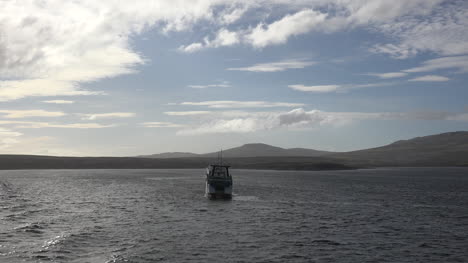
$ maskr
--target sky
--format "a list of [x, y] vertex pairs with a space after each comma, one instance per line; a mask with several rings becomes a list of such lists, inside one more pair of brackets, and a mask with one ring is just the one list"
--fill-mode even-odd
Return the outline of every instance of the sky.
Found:
[[334, 151], [348, 151], [380, 146], [399, 140], [451, 131], [468, 130], [468, 1], [414, 0], [376, 0], [372, 1], [356, 0], [197, 0], [189, 1], [175, 0], [103, 1], [85, 0], [68, 1], [56, 0], [0, 0], [0, 153], [75, 156], [129, 156], [178, 151], [202, 153], [239, 146], [246, 143], [265, 143], [286, 148], [300, 147]]

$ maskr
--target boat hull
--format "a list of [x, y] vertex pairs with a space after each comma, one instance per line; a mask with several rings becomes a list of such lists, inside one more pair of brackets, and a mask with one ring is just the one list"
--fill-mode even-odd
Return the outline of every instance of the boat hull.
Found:
[[232, 197], [232, 185], [228, 186], [221, 187], [217, 187], [207, 182], [206, 184], [206, 188], [205, 193], [206, 197], [210, 199], [231, 199]]

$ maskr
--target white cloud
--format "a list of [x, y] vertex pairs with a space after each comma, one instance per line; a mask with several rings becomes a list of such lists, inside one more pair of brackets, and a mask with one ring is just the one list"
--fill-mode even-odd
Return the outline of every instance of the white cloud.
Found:
[[113, 112], [111, 113], [106, 113], [88, 114], [79, 114], [83, 116], [84, 116], [83, 119], [90, 120], [104, 119], [117, 118], [125, 118], [134, 117], [135, 115], [135, 113], [127, 112]]
[[418, 77], [408, 80], [410, 81], [427, 82], [442, 82], [450, 80], [449, 78], [443, 76], [433, 75], [427, 75], [419, 77]]
[[19, 140], [16, 138], [22, 135], [22, 133], [10, 130], [11, 129], [0, 128], [0, 149], [4, 150], [13, 146], [18, 143], [19, 143]]
[[0, 129], [0, 138], [4, 139], [6, 136], [6, 138], [11, 137], [17, 137], [22, 135], [22, 133], [10, 130], [11, 129], [1, 128]]
[[287, 15], [281, 19], [270, 24], [266, 25], [262, 23], [258, 24], [250, 33], [246, 35], [247, 42], [249, 42], [252, 46], [261, 48], [269, 45], [282, 44], [287, 42], [290, 37], [307, 33], [325, 21], [327, 14], [321, 13], [310, 9], [306, 9], [298, 12], [292, 15]]
[[186, 46], [180, 46], [178, 50], [186, 53], [192, 53], [200, 50], [204, 48], [204, 45], [202, 43], [196, 42], [198, 43], [193, 43]]
[[114, 124], [104, 125], [96, 123], [70, 123], [66, 124], [60, 123], [36, 122], [32, 121], [0, 121], [0, 125], [10, 125], [14, 127], [15, 128], [24, 129], [28, 129], [51, 128], [62, 128], [85, 129], [89, 129], [104, 128], [115, 127], [116, 125]]
[[299, 85], [289, 85], [288, 87], [295, 90], [309, 92], [318, 92], [316, 93], [332, 92], [336, 91], [341, 87], [338, 85], [327, 85], [309, 86], [305, 86], [301, 84], [297, 84]]
[[[338, 0], [330, 1], [280, 1], [246, 0], [154, 1], [147, 0], [135, 1], [69, 1], [52, 0], [43, 2], [31, 1], [0, 1], [2, 13], [0, 47], [0, 101], [14, 100], [30, 96], [70, 96], [103, 94], [98, 92], [87, 90], [83, 84], [90, 82], [136, 72], [138, 66], [145, 63], [145, 57], [132, 48], [130, 39], [152, 28], [168, 34], [172, 31], [189, 31], [200, 22], [208, 22], [213, 30], [213, 37], [205, 37], [202, 41], [179, 47], [181, 51], [192, 52], [208, 47], [230, 46], [243, 43], [259, 48], [285, 43], [293, 37], [315, 31], [330, 32], [358, 27], [383, 34], [393, 41], [376, 45], [374, 51], [406, 57], [425, 51], [446, 55], [468, 54], [468, 20], [466, 13], [468, 3], [464, 1], [443, 2], [438, 0], [389, 1], [385, 0], [363, 1]], [[249, 14], [244, 23], [233, 24]], [[273, 21], [266, 20], [277, 16], [281, 17]], [[275, 69], [263, 71], [279, 71]]]
[[209, 111], [177, 111], [175, 112], [164, 112], [164, 114], [171, 116], [186, 116], [203, 115], [210, 114], [213, 112]]
[[[384, 42], [375, 46], [374, 51], [404, 58], [426, 51], [446, 55], [468, 54], [468, 19], [466, 15], [468, 3], [464, 1], [444, 2], [437, 0], [389, 1], [385, 0], [363, 1], [338, 0], [332, 1], [281, 1], [245, 0], [155, 1], [146, 0], [136, 1], [95, 1], [91, 0], [73, 1], [50, 0], [46, 1], [0, 1], [2, 15], [0, 40], [0, 101], [8, 101], [33, 96], [71, 96], [104, 94], [100, 92], [86, 89], [86, 83], [103, 79], [136, 72], [137, 67], [145, 63], [145, 57], [132, 48], [131, 39], [136, 36], [151, 29], [168, 34], [172, 31], [189, 31], [200, 22], [209, 22], [214, 36], [180, 48], [184, 52], [192, 52], [205, 48], [247, 44], [258, 48], [285, 43], [293, 37], [315, 31], [330, 32], [358, 27], [383, 34], [391, 39], [391, 43]], [[258, 67], [236, 68], [231, 69], [267, 72], [281, 71], [290, 68], [301, 68], [307, 66], [287, 67], [262, 65]], [[243, 24], [236, 22], [248, 15]], [[275, 20], [268, 22], [269, 18], [279, 17]]]
[[408, 73], [402, 72], [390, 72], [386, 73], [370, 73], [367, 75], [376, 76], [383, 79], [397, 78], [404, 77], [408, 75]]
[[250, 118], [244, 119], [220, 120], [205, 124], [198, 127], [190, 129], [181, 130], [177, 132], [177, 135], [196, 135], [200, 134], [221, 133], [232, 133], [230, 132], [240, 133], [253, 132], [258, 130], [261, 128], [258, 123], [256, 119]]
[[272, 112], [255, 112], [239, 110], [224, 110], [222, 111], [182, 111], [168, 112], [164, 112], [164, 114], [171, 116], [195, 116], [193, 117], [199, 116], [204, 118], [207, 117], [216, 117], [214, 116], [223, 117], [229, 117], [227, 118], [253, 116], [253, 115], [258, 116], [264, 116], [265, 114], [269, 114]]
[[245, 13], [248, 9], [249, 7], [246, 5], [249, 4], [245, 2], [243, 6], [233, 6], [223, 11], [219, 15], [219, 20], [221, 24], [231, 24], [239, 20]]
[[231, 46], [239, 43], [239, 34], [236, 32], [232, 32], [224, 28], [219, 30], [215, 39], [211, 42], [209, 44], [214, 47], [227, 46]]
[[376, 53], [383, 53], [389, 55], [394, 58], [399, 59], [407, 59], [407, 58], [415, 56], [418, 52], [418, 50], [410, 46], [402, 44], [394, 45], [396, 44], [378, 44], [369, 49], [371, 52]]
[[[403, 8], [408, 8], [408, 15], [404, 16], [404, 11], [397, 12], [397, 16], [389, 21], [377, 25], [379, 31], [397, 40], [392, 43], [381, 44], [374, 47], [373, 52], [386, 53], [396, 58], [404, 59], [415, 55], [419, 53], [428, 51], [444, 55], [458, 55], [468, 53], [468, 18], [466, 15], [468, 5], [466, 1], [454, 1], [450, 2], [446, 1], [440, 5], [441, 1], [427, 1], [423, 2], [415, 1], [402, 1], [399, 5]], [[422, 5], [418, 8], [418, 4]]]
[[[223, 45], [210, 44], [209, 37], [205, 37], [204, 41], [180, 47], [188, 52], [192, 52], [209, 47], [217, 47], [238, 44], [246, 44], [258, 48], [286, 43], [292, 37], [316, 31], [328, 33], [359, 28], [378, 34], [383, 34], [388, 41], [374, 45], [370, 50], [375, 53], [384, 53], [396, 58], [402, 59], [414, 56], [421, 52], [431, 52], [444, 55], [458, 55], [468, 53], [468, 19], [466, 15], [468, 5], [466, 1], [423, 0], [401, 1], [376, 0], [372, 1], [339, 0], [320, 1], [238, 1], [246, 5], [239, 8], [233, 7], [237, 1], [231, 1], [231, 8], [224, 9], [216, 15], [221, 15], [218, 24], [225, 29], [225, 25], [222, 21], [226, 14], [232, 14], [232, 18], [226, 18], [227, 24], [236, 21], [250, 10], [254, 10], [251, 17], [247, 17], [248, 25], [239, 26], [235, 31], [229, 31], [232, 35], [236, 34], [235, 40]], [[278, 14], [283, 17], [273, 21], [262, 21], [275, 16], [271, 14]]]
[[[378, 73], [370, 73], [367, 75], [377, 76], [381, 78], [392, 78], [403, 77], [413, 73], [431, 72], [440, 70], [455, 69], [460, 73], [468, 73], [468, 56], [452, 56], [450, 57], [444, 57], [433, 59], [428, 60], [423, 62], [421, 66], [411, 68], [404, 70], [400, 72]], [[444, 76], [432, 75], [425, 75], [427, 76], [417, 77], [409, 80], [411, 81], [447, 81], [450, 79]]]
[[65, 96], [88, 95], [101, 95], [105, 93], [96, 91], [91, 91], [83, 90], [77, 87], [74, 83], [66, 81], [49, 79], [26, 79], [24, 80], [18, 80], [0, 81], [0, 101], [7, 101], [19, 99], [30, 96]]
[[6, 114], [2, 117], [9, 118], [19, 118], [38, 117], [58, 117], [66, 115], [65, 113], [61, 112], [52, 111], [38, 110], [0, 110], [0, 113]]
[[213, 88], [227, 88], [232, 86], [230, 85], [225, 82], [224, 83], [218, 84], [201, 85], [189, 85], [188, 87], [196, 89], [200, 89]]
[[[131, 38], [153, 27], [164, 32], [187, 30], [200, 21], [217, 21], [214, 12], [231, 11], [223, 23], [228, 24], [237, 20], [242, 16], [244, 5], [233, 5], [227, 1], [211, 1], [207, 0], [195, 1], [139, 1], [135, 2], [121, 1], [98, 1], [86, 0], [69, 2], [57, 0], [44, 1], [46, 2], [28, 1], [0, 1], [0, 8], [2, 12], [0, 40], [0, 78], [4, 79], [0, 84], [0, 101], [20, 99], [29, 96], [55, 96], [88, 95], [97, 94], [80, 86], [84, 83], [135, 72], [135, 68], [145, 62], [142, 55], [133, 50], [130, 42]], [[221, 46], [233, 40], [222, 31], [219, 38]]]
[[179, 47], [179, 51], [187, 53], [192, 53], [200, 50], [206, 48], [215, 48], [225, 46], [231, 46], [240, 43], [240, 33], [230, 31], [222, 27], [217, 33], [215, 39], [211, 40], [207, 37], [205, 37], [203, 43], [199, 42], [193, 43], [186, 46], [183, 45]]
[[329, 126], [340, 127], [357, 121], [370, 120], [434, 120], [457, 121], [468, 122], [468, 114], [464, 113], [436, 112], [328, 112], [317, 110], [307, 111], [301, 108], [297, 108], [286, 112], [262, 112], [246, 113], [241, 117], [237, 117], [226, 119], [227, 115], [223, 116], [223, 114], [211, 115], [215, 118], [201, 123], [202, 124], [189, 126], [177, 132], [178, 135], [193, 135], [219, 133], [244, 133], [285, 128], [288, 129], [308, 129], [323, 126]]
[[[79, 123], [61, 124], [50, 123], [46, 124], [31, 124], [31, 128], [62, 128], [83, 129], [91, 129], [108, 128], [118, 126], [115, 124], [110, 124], [106, 125], [95, 123]], [[28, 126], [24, 126], [21, 128], [25, 128]]]
[[184, 127], [184, 125], [172, 123], [170, 122], [145, 122], [140, 124], [142, 125], [142, 126], [150, 128], [177, 128]]
[[277, 102], [255, 101], [204, 101], [200, 102], [183, 102], [179, 105], [196, 106], [203, 106], [211, 108], [257, 108], [278, 107], [299, 107], [305, 105], [301, 103], [293, 103]]
[[260, 72], [273, 72], [284, 71], [288, 69], [299, 69], [307, 67], [315, 64], [315, 62], [304, 60], [284, 60], [282, 61], [256, 64], [248, 67], [228, 68], [227, 70], [243, 71]]
[[306, 111], [302, 108], [298, 108], [287, 112], [270, 112], [252, 113], [240, 118], [240, 117], [232, 119], [216, 119], [202, 124], [198, 126], [194, 126], [183, 129], [177, 132], [178, 135], [194, 135], [216, 133], [244, 133], [283, 128], [307, 128], [324, 125], [340, 125], [346, 122], [346, 118], [341, 117], [334, 113], [328, 113], [316, 110]]
[[404, 70], [404, 72], [412, 73], [427, 72], [446, 69], [458, 69], [460, 73], [468, 73], [468, 56], [454, 56], [452, 57], [444, 57], [425, 61], [421, 66], [408, 69]]
[[332, 85], [320, 85], [306, 86], [301, 84], [289, 85], [288, 87], [291, 89], [299, 91], [308, 92], [318, 93], [341, 92], [345, 92], [349, 90], [356, 89], [374, 87], [378, 87], [389, 86], [395, 84], [392, 82], [383, 82], [379, 83], [375, 83], [357, 84]]
[[67, 100], [49, 100], [45, 101], [41, 101], [45, 103], [56, 104], [73, 104], [74, 102], [75, 101]]

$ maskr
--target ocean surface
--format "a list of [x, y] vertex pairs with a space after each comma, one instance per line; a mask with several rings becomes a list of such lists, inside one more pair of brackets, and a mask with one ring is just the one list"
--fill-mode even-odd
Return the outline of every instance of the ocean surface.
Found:
[[204, 170], [34, 170], [0, 171], [0, 262], [410, 262], [468, 262], [468, 168], [391, 168], [383, 169], [340, 171], [316, 171], [312, 172], [233, 170], [235, 197], [230, 201], [211, 201], [204, 198]]

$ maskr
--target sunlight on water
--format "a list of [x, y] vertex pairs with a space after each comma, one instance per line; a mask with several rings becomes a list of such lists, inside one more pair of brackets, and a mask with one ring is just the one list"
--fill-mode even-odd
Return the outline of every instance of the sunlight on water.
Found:
[[210, 262], [261, 262], [334, 262], [338, 261], [357, 262], [429, 262], [463, 262], [467, 257], [468, 224], [465, 219], [468, 212], [468, 169], [463, 168], [414, 169], [387, 169], [348, 171], [306, 172], [253, 171], [245, 170], [235, 171], [233, 200], [211, 201], [204, 197], [205, 183], [202, 170], [110, 170], [26, 171], [0, 171], [0, 262], [179, 262], [183, 261]]

